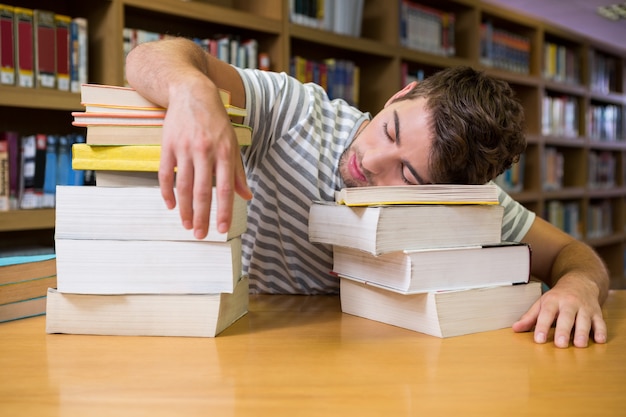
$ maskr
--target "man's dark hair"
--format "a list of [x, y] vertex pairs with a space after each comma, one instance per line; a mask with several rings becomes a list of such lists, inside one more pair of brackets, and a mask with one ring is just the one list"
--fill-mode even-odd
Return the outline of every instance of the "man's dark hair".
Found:
[[426, 107], [430, 113], [430, 125], [434, 136], [429, 161], [430, 180], [435, 183], [482, 184], [495, 178], [517, 161], [526, 148], [526, 140], [524, 134], [524, 111], [509, 84], [468, 67], [461, 66], [445, 69], [422, 81], [413, 89], [395, 101], [422, 97], [427, 99]]

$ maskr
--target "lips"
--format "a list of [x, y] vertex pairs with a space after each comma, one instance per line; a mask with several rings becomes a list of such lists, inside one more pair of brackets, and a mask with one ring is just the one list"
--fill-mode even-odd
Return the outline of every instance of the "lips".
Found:
[[353, 177], [355, 181], [361, 182], [365, 182], [368, 180], [367, 179], [361, 170], [360, 166], [357, 160], [357, 154], [353, 153], [349, 160], [348, 167], [351, 176]]

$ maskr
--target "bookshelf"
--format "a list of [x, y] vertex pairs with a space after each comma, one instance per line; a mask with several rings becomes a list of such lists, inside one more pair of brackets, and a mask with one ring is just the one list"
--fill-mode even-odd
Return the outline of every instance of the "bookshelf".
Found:
[[[540, 215], [546, 216], [560, 205], [577, 210], [577, 231], [583, 239], [597, 249], [611, 270], [613, 288], [626, 288], [626, 122], [626, 51], [613, 49], [562, 28], [553, 27], [541, 21], [473, 0], [424, 0], [416, 3], [454, 15], [454, 53], [449, 55], [403, 46], [400, 40], [400, 1], [364, 0], [361, 36], [354, 37], [291, 22], [289, 0], [269, 0], [258, 2], [239, 0], [184, 1], [180, 0], [59, 0], [52, 6], [44, 0], [13, 0], [7, 4], [31, 8], [53, 8], [54, 12], [86, 17], [89, 22], [89, 82], [124, 85], [123, 28], [129, 27], [191, 37], [210, 37], [221, 32], [257, 39], [260, 50], [268, 53], [273, 71], [289, 71], [290, 58], [296, 54], [312, 60], [340, 57], [351, 60], [360, 68], [359, 108], [376, 113], [391, 95], [399, 89], [406, 75], [420, 74], [426, 76], [441, 68], [457, 65], [472, 65], [509, 82], [517, 93], [526, 110], [528, 146], [522, 166], [523, 187], [511, 195]], [[0, 111], [8, 116], [1, 119], [0, 128], [26, 132], [35, 120], [44, 127], [58, 131], [71, 131], [69, 111], [80, 110], [78, 94], [0, 86]], [[0, 242], [51, 239], [54, 222], [54, 210], [39, 210], [25, 213], [0, 213]], [[522, 68], [483, 59], [485, 44], [480, 31], [485, 23], [505, 33], [498, 40], [526, 55]], [[561, 183], [551, 188], [545, 185], [549, 157], [555, 151], [563, 160]], [[549, 114], [559, 122], [551, 129], [545, 130], [547, 99], [557, 103]], [[598, 168], [596, 164], [611, 161], [609, 167]]]

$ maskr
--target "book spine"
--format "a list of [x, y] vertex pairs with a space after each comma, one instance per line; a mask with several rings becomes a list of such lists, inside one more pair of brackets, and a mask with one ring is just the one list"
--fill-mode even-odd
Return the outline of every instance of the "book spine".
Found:
[[14, 9], [12, 6], [0, 5], [0, 84], [9, 85], [15, 85], [15, 53], [14, 30]]
[[8, 211], [10, 208], [9, 191], [10, 193], [9, 184], [9, 167], [8, 144], [8, 139], [4, 136], [0, 136], [0, 211]]
[[56, 81], [57, 89], [64, 91], [70, 91], [70, 32], [71, 18], [68, 16], [57, 14], [55, 16], [56, 55]]
[[15, 8], [14, 21], [14, 34], [16, 49], [16, 60], [15, 64], [16, 68], [17, 84], [19, 87], [34, 88], [34, 51], [33, 28], [33, 10], [25, 8]]
[[55, 16], [53, 12], [47, 10], [35, 9], [33, 12], [33, 46], [35, 61], [35, 76], [36, 86], [42, 88], [56, 88], [56, 37]]

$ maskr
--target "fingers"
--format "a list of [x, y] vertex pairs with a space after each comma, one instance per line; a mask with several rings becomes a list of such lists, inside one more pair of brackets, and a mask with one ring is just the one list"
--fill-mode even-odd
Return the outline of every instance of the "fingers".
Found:
[[161, 193], [167, 208], [172, 209], [176, 207], [176, 198], [174, 192], [174, 175], [176, 163], [172, 154], [163, 149], [161, 154], [160, 165], [158, 174]]

